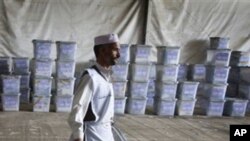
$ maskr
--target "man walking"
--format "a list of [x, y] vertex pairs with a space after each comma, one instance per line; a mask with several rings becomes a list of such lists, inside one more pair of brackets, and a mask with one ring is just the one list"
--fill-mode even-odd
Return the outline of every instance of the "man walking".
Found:
[[96, 57], [96, 63], [90, 68], [86, 69], [75, 91], [75, 97], [74, 95], [72, 110], [68, 118], [68, 122], [72, 130], [72, 133], [70, 139], [72, 141], [114, 141], [112, 131], [111, 124], [113, 120], [114, 112], [114, 97], [112, 84], [111, 79], [111, 67], [116, 64], [118, 59], [120, 56], [119, 49], [120, 51], [119, 39], [116, 34], [105, 34], [107, 35], [102, 35], [95, 38], [94, 52]]

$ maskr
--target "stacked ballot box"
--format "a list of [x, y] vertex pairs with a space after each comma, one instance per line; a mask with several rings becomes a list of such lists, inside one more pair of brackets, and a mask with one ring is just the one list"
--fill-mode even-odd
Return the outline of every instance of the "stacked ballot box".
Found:
[[179, 67], [177, 77], [177, 81], [187, 81], [188, 79], [189, 64], [179, 64]]
[[146, 109], [147, 97], [148, 83], [149, 85], [150, 76], [151, 62], [150, 58], [152, 46], [146, 45], [131, 45], [130, 50], [130, 54], [131, 54], [130, 58], [131, 62], [129, 66], [129, 74], [128, 79], [129, 77], [127, 93], [126, 94], [128, 97], [125, 111], [130, 114], [141, 114], [139, 115], [145, 114]]
[[179, 65], [180, 51], [180, 47], [172, 46], [158, 46], [157, 49], [157, 56], [156, 71], [155, 90], [154, 103], [153, 110], [156, 115], [163, 116], [174, 116], [175, 112], [176, 104], [177, 98], [176, 100], [177, 87], [178, 83], [177, 78], [178, 80]]
[[176, 96], [177, 100], [175, 112], [176, 115], [185, 116], [192, 116], [194, 112], [195, 105], [197, 100], [196, 97], [199, 84], [199, 82], [195, 81], [179, 81], [178, 84]]
[[[229, 82], [231, 86], [235, 86], [228, 89], [226, 96], [228, 97], [235, 98], [246, 100], [247, 100], [249, 104], [250, 98], [250, 80], [248, 76], [250, 75], [250, 67], [246, 66], [243, 67], [243, 66], [240, 67], [232, 66], [232, 69], [230, 71], [229, 78]], [[246, 110], [246, 112], [250, 113], [250, 110]], [[249, 109], [248, 107], [247, 109]], [[233, 88], [235, 89], [232, 89]]]
[[[0, 57], [0, 75], [4, 74], [7, 75], [11, 74], [11, 57]], [[0, 93], [2, 93], [2, 81], [0, 81]], [[0, 101], [1, 103], [1, 99]]]
[[[249, 92], [250, 86], [250, 80], [248, 76], [250, 75], [250, 65], [249, 63], [250, 53], [245, 51], [232, 51], [230, 62], [231, 68], [229, 74], [229, 80], [230, 85], [235, 87], [235, 89], [229, 89], [227, 92], [226, 96], [228, 97], [241, 99], [248, 100], [248, 104], [250, 100], [250, 90]], [[250, 106], [247, 106], [246, 111], [246, 112], [250, 112]], [[231, 114], [226, 114], [229, 115]]]
[[20, 82], [21, 76], [19, 75], [8, 75], [4, 74], [2, 75], [1, 76], [2, 90], [1, 97], [2, 103], [2, 107], [3, 111], [19, 111], [20, 103]]
[[31, 70], [32, 76], [32, 94], [33, 111], [36, 112], [49, 112], [50, 110], [51, 93], [53, 77], [52, 76], [52, 70], [54, 61], [52, 60], [51, 55], [53, 42], [49, 40], [33, 40], [32, 43], [33, 43], [34, 51], [34, 57], [32, 60], [32, 66]]
[[53, 96], [53, 100], [55, 107], [55, 111], [58, 112], [69, 112], [71, 111], [74, 93], [75, 79], [75, 70], [76, 62], [75, 62], [77, 46], [76, 42], [70, 41], [56, 41], [57, 58], [55, 64], [56, 62], [56, 70], [55, 77], [56, 75], [55, 86], [55, 91], [56, 95]]
[[200, 103], [199, 98], [201, 98], [204, 93], [203, 86], [205, 84], [206, 78], [206, 66], [203, 64], [190, 64], [188, 67], [188, 73], [187, 78], [188, 76], [188, 81], [199, 82], [199, 83], [196, 95], [196, 99], [197, 99], [195, 104], [195, 108], [200, 108]]
[[199, 99], [202, 102], [199, 102], [203, 113], [204, 114], [208, 116], [222, 116], [224, 107], [226, 91], [227, 90], [228, 82], [227, 84], [230, 68], [229, 64], [231, 55], [231, 50], [227, 48], [229, 48], [229, 38], [221, 37], [210, 37], [210, 47], [207, 51], [206, 60], [205, 62], [206, 66], [206, 76], [205, 83], [201, 86], [203, 86], [203, 97]]
[[16, 75], [20, 75], [21, 76], [20, 81], [20, 103], [30, 103], [30, 74], [31, 76], [30, 69], [30, 59], [26, 57], [13, 57], [12, 60], [12, 73]]
[[225, 104], [223, 114], [227, 116], [238, 117], [244, 117], [246, 113], [247, 107], [247, 105], [249, 101], [245, 99], [235, 98], [226, 98], [225, 100]]
[[130, 45], [128, 44], [120, 44], [120, 59], [119, 57], [118, 62], [116, 65], [112, 66], [112, 74], [111, 76], [113, 87], [114, 92], [115, 100], [114, 110], [115, 114], [124, 114], [125, 112], [127, 96], [126, 95], [128, 84], [128, 78], [130, 59]]

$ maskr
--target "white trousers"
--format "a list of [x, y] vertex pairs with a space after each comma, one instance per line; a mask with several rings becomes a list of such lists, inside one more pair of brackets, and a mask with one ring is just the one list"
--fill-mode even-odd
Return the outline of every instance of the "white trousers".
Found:
[[114, 139], [112, 131], [112, 127], [110, 122], [97, 124], [96, 123], [86, 122], [84, 123], [85, 125], [84, 129], [85, 131], [84, 135], [85, 141], [114, 141]]

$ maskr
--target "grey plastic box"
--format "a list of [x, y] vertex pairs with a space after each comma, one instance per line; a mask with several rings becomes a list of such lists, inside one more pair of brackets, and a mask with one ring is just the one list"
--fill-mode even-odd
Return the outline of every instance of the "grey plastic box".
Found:
[[57, 53], [57, 60], [64, 61], [74, 61], [76, 56], [77, 44], [76, 42], [70, 41], [56, 41]]
[[143, 115], [145, 114], [146, 106], [147, 98], [128, 98], [126, 106], [126, 112], [130, 114], [139, 115]]

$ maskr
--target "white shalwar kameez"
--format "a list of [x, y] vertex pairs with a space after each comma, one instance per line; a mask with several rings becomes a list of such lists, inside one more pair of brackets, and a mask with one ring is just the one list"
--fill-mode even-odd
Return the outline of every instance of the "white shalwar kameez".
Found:
[[[73, 141], [74, 139], [81, 138], [81, 139], [85, 138], [85, 141], [114, 141], [111, 125], [113, 119], [114, 113], [114, 97], [112, 83], [110, 80], [110, 70], [105, 69], [97, 63], [95, 65], [99, 71], [99, 72], [92, 68], [87, 69], [88, 74], [84, 75], [76, 91], [75, 96], [73, 102], [72, 110], [69, 116], [68, 121], [69, 124], [72, 129], [72, 133], [69, 141]], [[95, 117], [95, 121], [84, 121], [84, 118], [87, 112], [89, 104], [91, 104], [92, 110]]]

